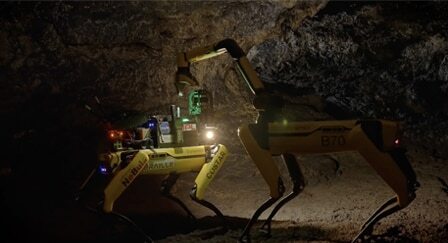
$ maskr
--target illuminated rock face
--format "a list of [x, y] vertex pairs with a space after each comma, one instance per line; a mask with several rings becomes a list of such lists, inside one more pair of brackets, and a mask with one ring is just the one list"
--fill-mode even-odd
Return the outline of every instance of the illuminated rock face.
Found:
[[[405, 120], [406, 134], [410, 140], [432, 149], [437, 156], [447, 156], [441, 146], [448, 141], [446, 130], [448, 67], [445, 3], [396, 4], [392, 3], [337, 3], [288, 1], [258, 2], [187, 2], [159, 1], [127, 3], [1, 3], [2, 18], [0, 64], [3, 100], [0, 109], [16, 132], [27, 129], [27, 121], [31, 119], [43, 126], [49, 121], [37, 119], [39, 110], [53, 113], [54, 120], [61, 119], [67, 122], [76, 120], [81, 123], [78, 107], [96, 95], [112, 109], [125, 109], [145, 111], [165, 110], [168, 104], [183, 102], [174, 95], [173, 75], [176, 69], [175, 56], [179, 52], [216, 42], [225, 38], [234, 38], [247, 51], [262, 79], [274, 89], [286, 84], [290, 95], [316, 94], [345, 111], [363, 117], [381, 117]], [[215, 92], [217, 106], [228, 111], [240, 106], [237, 116], [252, 120], [255, 114], [250, 105], [250, 96], [242, 81], [238, 79], [227, 56], [194, 65], [193, 72], [202, 85]], [[322, 9], [316, 17], [306, 19]], [[249, 119], [243, 116], [248, 113], [252, 114]]]
[[[177, 98], [174, 83], [174, 75], [176, 71], [176, 55], [180, 52], [219, 41], [225, 38], [235, 38], [245, 50], [279, 33], [281, 25], [289, 16], [299, 13], [294, 21], [300, 21], [307, 16], [313, 16], [326, 2], [270, 1], [257, 2], [185, 1], [143, 1], [139, 2], [89, 2], [57, 3], [53, 2], [35, 3], [2, 3], [0, 7], [2, 27], [0, 31], [0, 73], [2, 101], [0, 107], [6, 128], [0, 131], [2, 137], [14, 138], [14, 143], [5, 142], [5, 147], [16, 152], [18, 147], [31, 147], [36, 150], [57, 147], [56, 151], [61, 151], [60, 146], [64, 145], [77, 154], [80, 141], [90, 141], [83, 151], [95, 144], [86, 131], [98, 125], [99, 120], [84, 110], [84, 103], [92, 104], [94, 95], [99, 97], [106, 111], [111, 113], [122, 110], [157, 112], [168, 112], [168, 106], [174, 103], [185, 104], [185, 100]], [[221, 58], [193, 67], [193, 72], [203, 85], [217, 92], [217, 106], [241, 107], [240, 118], [250, 107], [250, 100], [243, 83], [238, 80], [232, 68], [230, 57]], [[23, 160], [31, 159], [25, 154]], [[39, 144], [40, 140], [51, 141]]]
[[[128, 110], [168, 113], [170, 104], [186, 102], [176, 97], [174, 81], [176, 55], [180, 52], [219, 41], [225, 38], [233, 38], [246, 50], [280, 33], [283, 22], [293, 15], [292, 21], [298, 23], [307, 16], [313, 16], [326, 2], [270, 1], [143, 1], [138, 2], [67, 2], [19, 3], [13, 2], [0, 4], [0, 89], [2, 100], [0, 104], [1, 121], [3, 126], [0, 130], [1, 146], [7, 153], [0, 161], [0, 167], [12, 167], [13, 173], [21, 178], [11, 191], [32, 191], [25, 197], [40, 198], [46, 201], [69, 199], [85, 177], [96, 163], [97, 148], [102, 135], [100, 131], [101, 120], [84, 109], [86, 102], [99, 112], [93, 97], [98, 96], [106, 113]], [[245, 120], [253, 120], [255, 115], [248, 92], [233, 70], [231, 58], [224, 56], [192, 67], [192, 71], [200, 82], [216, 94], [216, 105], [225, 120], [233, 120], [229, 125], [229, 144], [238, 148], [237, 153], [244, 153], [236, 137], [236, 128]], [[162, 211], [173, 211], [173, 205], [156, 196], [144, 199], [137, 195], [141, 208]], [[143, 179], [145, 194], [158, 195], [160, 178]], [[20, 196], [11, 199], [12, 204], [18, 201], [28, 201]]]
[[[0, 33], [2, 48], [0, 55], [0, 64], [6, 72], [4, 78], [10, 86], [19, 86], [11, 96], [11, 102], [19, 95], [26, 99], [34, 92], [47, 92], [54, 95], [68, 95], [73, 98], [82, 98], [98, 95], [114, 105], [141, 110], [169, 104], [175, 100], [173, 77], [176, 69], [175, 60], [177, 53], [199, 46], [210, 44], [225, 38], [234, 38], [246, 49], [260, 43], [274, 34], [279, 32], [280, 26], [290, 11], [304, 10], [303, 18], [314, 13], [325, 4], [317, 3], [299, 3], [295, 1], [253, 2], [233, 2], [227, 3], [216, 1], [186, 1], [182, 2], [166, 1], [157, 2], [117, 3], [44, 3], [2, 4], [2, 29]], [[222, 77], [222, 68], [204, 68], [197, 69], [199, 78], [206, 77]]]
[[[108, 113], [125, 110], [169, 113], [168, 105], [186, 101], [176, 97], [173, 83], [177, 53], [213, 43], [226, 38], [233, 38], [241, 45], [268, 88], [283, 95], [286, 101], [284, 115], [289, 120], [321, 120], [353, 116], [404, 120], [407, 142], [418, 145], [431, 154], [447, 158], [448, 61], [447, 4], [443, 2], [427, 3], [333, 2], [277, 1], [222, 1], [88, 2], [0, 3], [0, 120], [3, 126], [0, 130], [1, 146], [6, 153], [0, 159], [0, 179], [11, 173], [15, 180], [8, 180], [5, 204], [0, 206], [12, 220], [7, 227], [16, 228], [19, 235], [34, 237], [44, 228], [48, 230], [70, 219], [65, 214], [74, 210], [66, 205], [59, 211], [53, 211], [63, 201], [72, 203], [73, 193], [96, 163], [100, 120], [85, 110], [84, 103], [93, 104], [95, 95], [99, 97]], [[254, 121], [257, 115], [251, 103], [251, 95], [236, 74], [230, 58], [224, 56], [192, 65], [192, 72], [204, 87], [213, 93], [216, 113], [223, 136], [219, 140], [229, 148], [230, 154], [206, 196], [227, 214], [248, 218], [257, 205], [266, 199], [267, 188], [259, 172], [246, 153], [237, 136], [237, 129], [240, 124]], [[387, 190], [366, 167], [362, 167], [360, 158], [352, 155], [325, 156], [314, 157], [300, 156], [308, 189], [280, 215], [279, 219], [302, 223], [320, 221], [321, 225], [334, 224], [334, 217], [345, 220], [350, 227], [339, 224], [337, 232], [346, 232], [342, 239], [330, 237], [330, 241], [347, 241], [356, 233], [352, 226], [360, 223], [376, 205], [376, 193]], [[424, 237], [437, 229], [432, 226], [444, 223], [442, 234], [446, 234], [446, 220], [440, 212], [446, 212], [446, 194], [437, 187], [447, 174], [443, 161], [429, 160], [427, 155], [414, 155], [411, 160], [427, 189], [422, 188], [413, 209], [394, 221], [410, 226], [409, 233], [420, 226], [414, 222], [424, 222], [422, 242], [438, 242]], [[139, 177], [135, 186], [130, 188], [117, 204], [119, 211], [139, 214], [147, 220], [154, 219], [146, 216], [157, 213], [184, 213], [179, 207], [159, 195], [161, 177]], [[188, 193], [193, 185], [195, 174], [182, 175], [174, 191], [200, 216], [211, 214], [191, 202]], [[74, 236], [80, 234], [79, 224], [71, 222]], [[88, 222], [76, 210], [73, 218]], [[27, 220], [38, 212], [39, 219]], [[176, 229], [173, 225], [161, 228]], [[284, 167], [281, 175], [287, 176]]]
[[412, 143], [416, 143], [431, 150], [434, 155], [447, 157], [446, 146], [448, 139], [448, 75], [448, 31], [446, 11], [448, 7], [447, 3], [439, 4], [435, 3], [401, 4], [392, 3], [370, 4], [365, 5], [357, 3], [351, 4], [331, 3], [312, 19], [308, 19], [299, 26], [285, 26], [280, 38], [271, 39], [253, 48], [252, 62], [264, 81], [273, 84], [283, 84], [296, 90], [289, 89], [291, 95], [306, 94], [318, 94], [324, 97], [326, 101], [352, 114], [353, 117], [384, 118], [404, 121], [405, 137]]
[[[185, 100], [177, 98], [173, 81], [176, 68], [176, 55], [180, 52], [219, 41], [225, 38], [234, 38], [246, 50], [280, 33], [281, 27], [286, 20], [298, 23], [307, 16], [312, 16], [321, 8], [325, 6], [325, 2], [269, 1], [258, 2], [184, 1], [161, 1], [126, 2], [20, 3], [4, 3], [0, 5], [2, 27], [0, 31], [0, 71], [2, 101], [0, 108], [8, 128], [1, 131], [7, 137], [12, 137], [25, 131], [60, 136], [58, 130], [65, 130], [69, 135], [74, 127], [91, 127], [99, 122], [83, 108], [85, 103], [92, 103], [94, 96], [98, 96], [108, 111], [129, 110], [156, 112], [168, 112], [168, 105], [175, 103], [185, 104]], [[236, 77], [230, 57], [220, 57], [215, 60], [194, 66], [192, 72], [204, 86], [217, 93], [216, 106], [242, 107], [239, 117], [251, 109], [249, 95], [243, 83]]]

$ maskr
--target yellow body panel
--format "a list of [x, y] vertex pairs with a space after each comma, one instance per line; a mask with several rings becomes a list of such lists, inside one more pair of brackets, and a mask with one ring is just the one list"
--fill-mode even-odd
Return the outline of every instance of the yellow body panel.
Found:
[[288, 152], [303, 153], [318, 153], [335, 152], [355, 149], [353, 143], [350, 139], [350, 132], [356, 124], [356, 120], [349, 120], [347, 121], [320, 121], [310, 122], [270, 123], [269, 126], [269, 142], [271, 154], [278, 155]]
[[149, 165], [143, 172], [142, 170], [142, 174], [160, 174], [181, 173], [199, 171], [202, 166], [205, 162], [205, 154], [206, 156], [205, 146], [195, 146], [191, 147], [165, 148], [155, 149], [156, 153], [151, 150], [141, 150], [149, 155]]
[[132, 151], [123, 151], [101, 156], [107, 158], [112, 167], [116, 167], [113, 177], [104, 192], [105, 198], [103, 208], [104, 212], [111, 212], [113, 208], [114, 203], [122, 193], [133, 181], [138, 175], [165, 175], [173, 173], [178, 174], [189, 172], [200, 172], [195, 182], [197, 186], [198, 198], [202, 198], [208, 185], [214, 177], [216, 173], [221, 167], [227, 156], [227, 149], [222, 145], [215, 145], [218, 149], [216, 154], [211, 161], [207, 163], [207, 152], [210, 146], [199, 146], [168, 148], [148, 149], [136, 151], [128, 165], [120, 169], [120, 164], [124, 162], [121, 159], [123, 153], [132, 153]]

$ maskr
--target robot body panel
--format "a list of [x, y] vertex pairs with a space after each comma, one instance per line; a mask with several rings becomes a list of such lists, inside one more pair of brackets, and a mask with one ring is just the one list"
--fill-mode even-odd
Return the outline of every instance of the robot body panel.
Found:
[[[189, 172], [200, 172], [195, 180], [197, 188], [199, 188], [198, 195], [202, 200], [206, 189], [224, 162], [227, 156], [227, 150], [225, 146], [221, 145], [216, 145], [217, 149], [217, 153], [212, 156], [209, 163], [207, 159], [210, 146], [197, 146], [170, 148], [148, 149], [137, 150], [133, 153], [129, 151], [123, 152], [117, 152], [111, 153], [107, 156], [101, 156], [110, 160], [105, 163], [114, 164], [115, 169], [113, 177], [104, 191], [105, 197], [103, 208], [104, 212], [111, 212], [113, 208], [113, 204], [127, 187], [132, 183], [137, 176], [142, 175], [156, 175], [179, 174]], [[131, 158], [122, 155], [127, 154], [132, 154]], [[131, 159], [127, 165], [125, 161]]]

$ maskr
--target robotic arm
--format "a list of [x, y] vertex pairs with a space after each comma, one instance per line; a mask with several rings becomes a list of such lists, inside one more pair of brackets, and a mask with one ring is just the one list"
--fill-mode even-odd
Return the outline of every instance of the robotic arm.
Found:
[[243, 78], [253, 94], [257, 95], [264, 91], [264, 87], [248, 60], [244, 52], [233, 39], [226, 39], [209, 46], [197, 48], [187, 52], [180, 53], [177, 57], [177, 62], [178, 70], [176, 74], [176, 86], [179, 96], [183, 96], [183, 91], [186, 85], [193, 86], [199, 85], [197, 81], [190, 73], [190, 64], [214, 57], [222, 54], [227, 53], [233, 58], [236, 63], [237, 69], [240, 74]]
[[[175, 83], [179, 96], [183, 96], [183, 90], [188, 86], [198, 86], [199, 84], [190, 72], [190, 64], [211, 58], [222, 54], [227, 53], [232, 57], [236, 64], [237, 70], [240, 75], [244, 80], [250, 90], [255, 96], [253, 103], [254, 107], [259, 111], [259, 115], [258, 123], [262, 124], [266, 127], [268, 122], [273, 121], [276, 115], [281, 109], [283, 106], [283, 100], [280, 96], [276, 96], [268, 93], [249, 61], [245, 53], [234, 39], [226, 39], [209, 46], [196, 48], [186, 52], [180, 53], [177, 57], [177, 64], [178, 68], [176, 75]], [[263, 130], [267, 132], [267, 128]]]

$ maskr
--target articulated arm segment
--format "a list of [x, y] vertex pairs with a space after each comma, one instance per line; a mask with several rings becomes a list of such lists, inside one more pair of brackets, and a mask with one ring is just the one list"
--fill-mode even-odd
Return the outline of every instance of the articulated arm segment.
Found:
[[237, 65], [237, 69], [253, 93], [256, 94], [260, 93], [264, 91], [264, 87], [253, 68], [249, 62], [244, 52], [234, 40], [230, 39], [225, 39], [213, 45], [197, 48], [187, 52], [181, 53], [177, 56], [177, 60], [178, 70], [176, 74], [176, 85], [179, 95], [182, 95], [182, 92], [186, 85], [191, 86], [197, 86], [198, 83], [191, 74], [189, 69], [191, 63], [197, 62], [217, 56], [225, 53], [229, 53], [235, 61]]
[[178, 69], [176, 73], [176, 78], [175, 83], [179, 96], [183, 96], [182, 92], [186, 86], [199, 86], [198, 81], [194, 78], [190, 72], [190, 64], [196, 62], [216, 56], [226, 52], [224, 51], [218, 52], [214, 50], [214, 46], [209, 46], [207, 47], [203, 47], [194, 49], [188, 52], [180, 53], [177, 57], [177, 63]]

